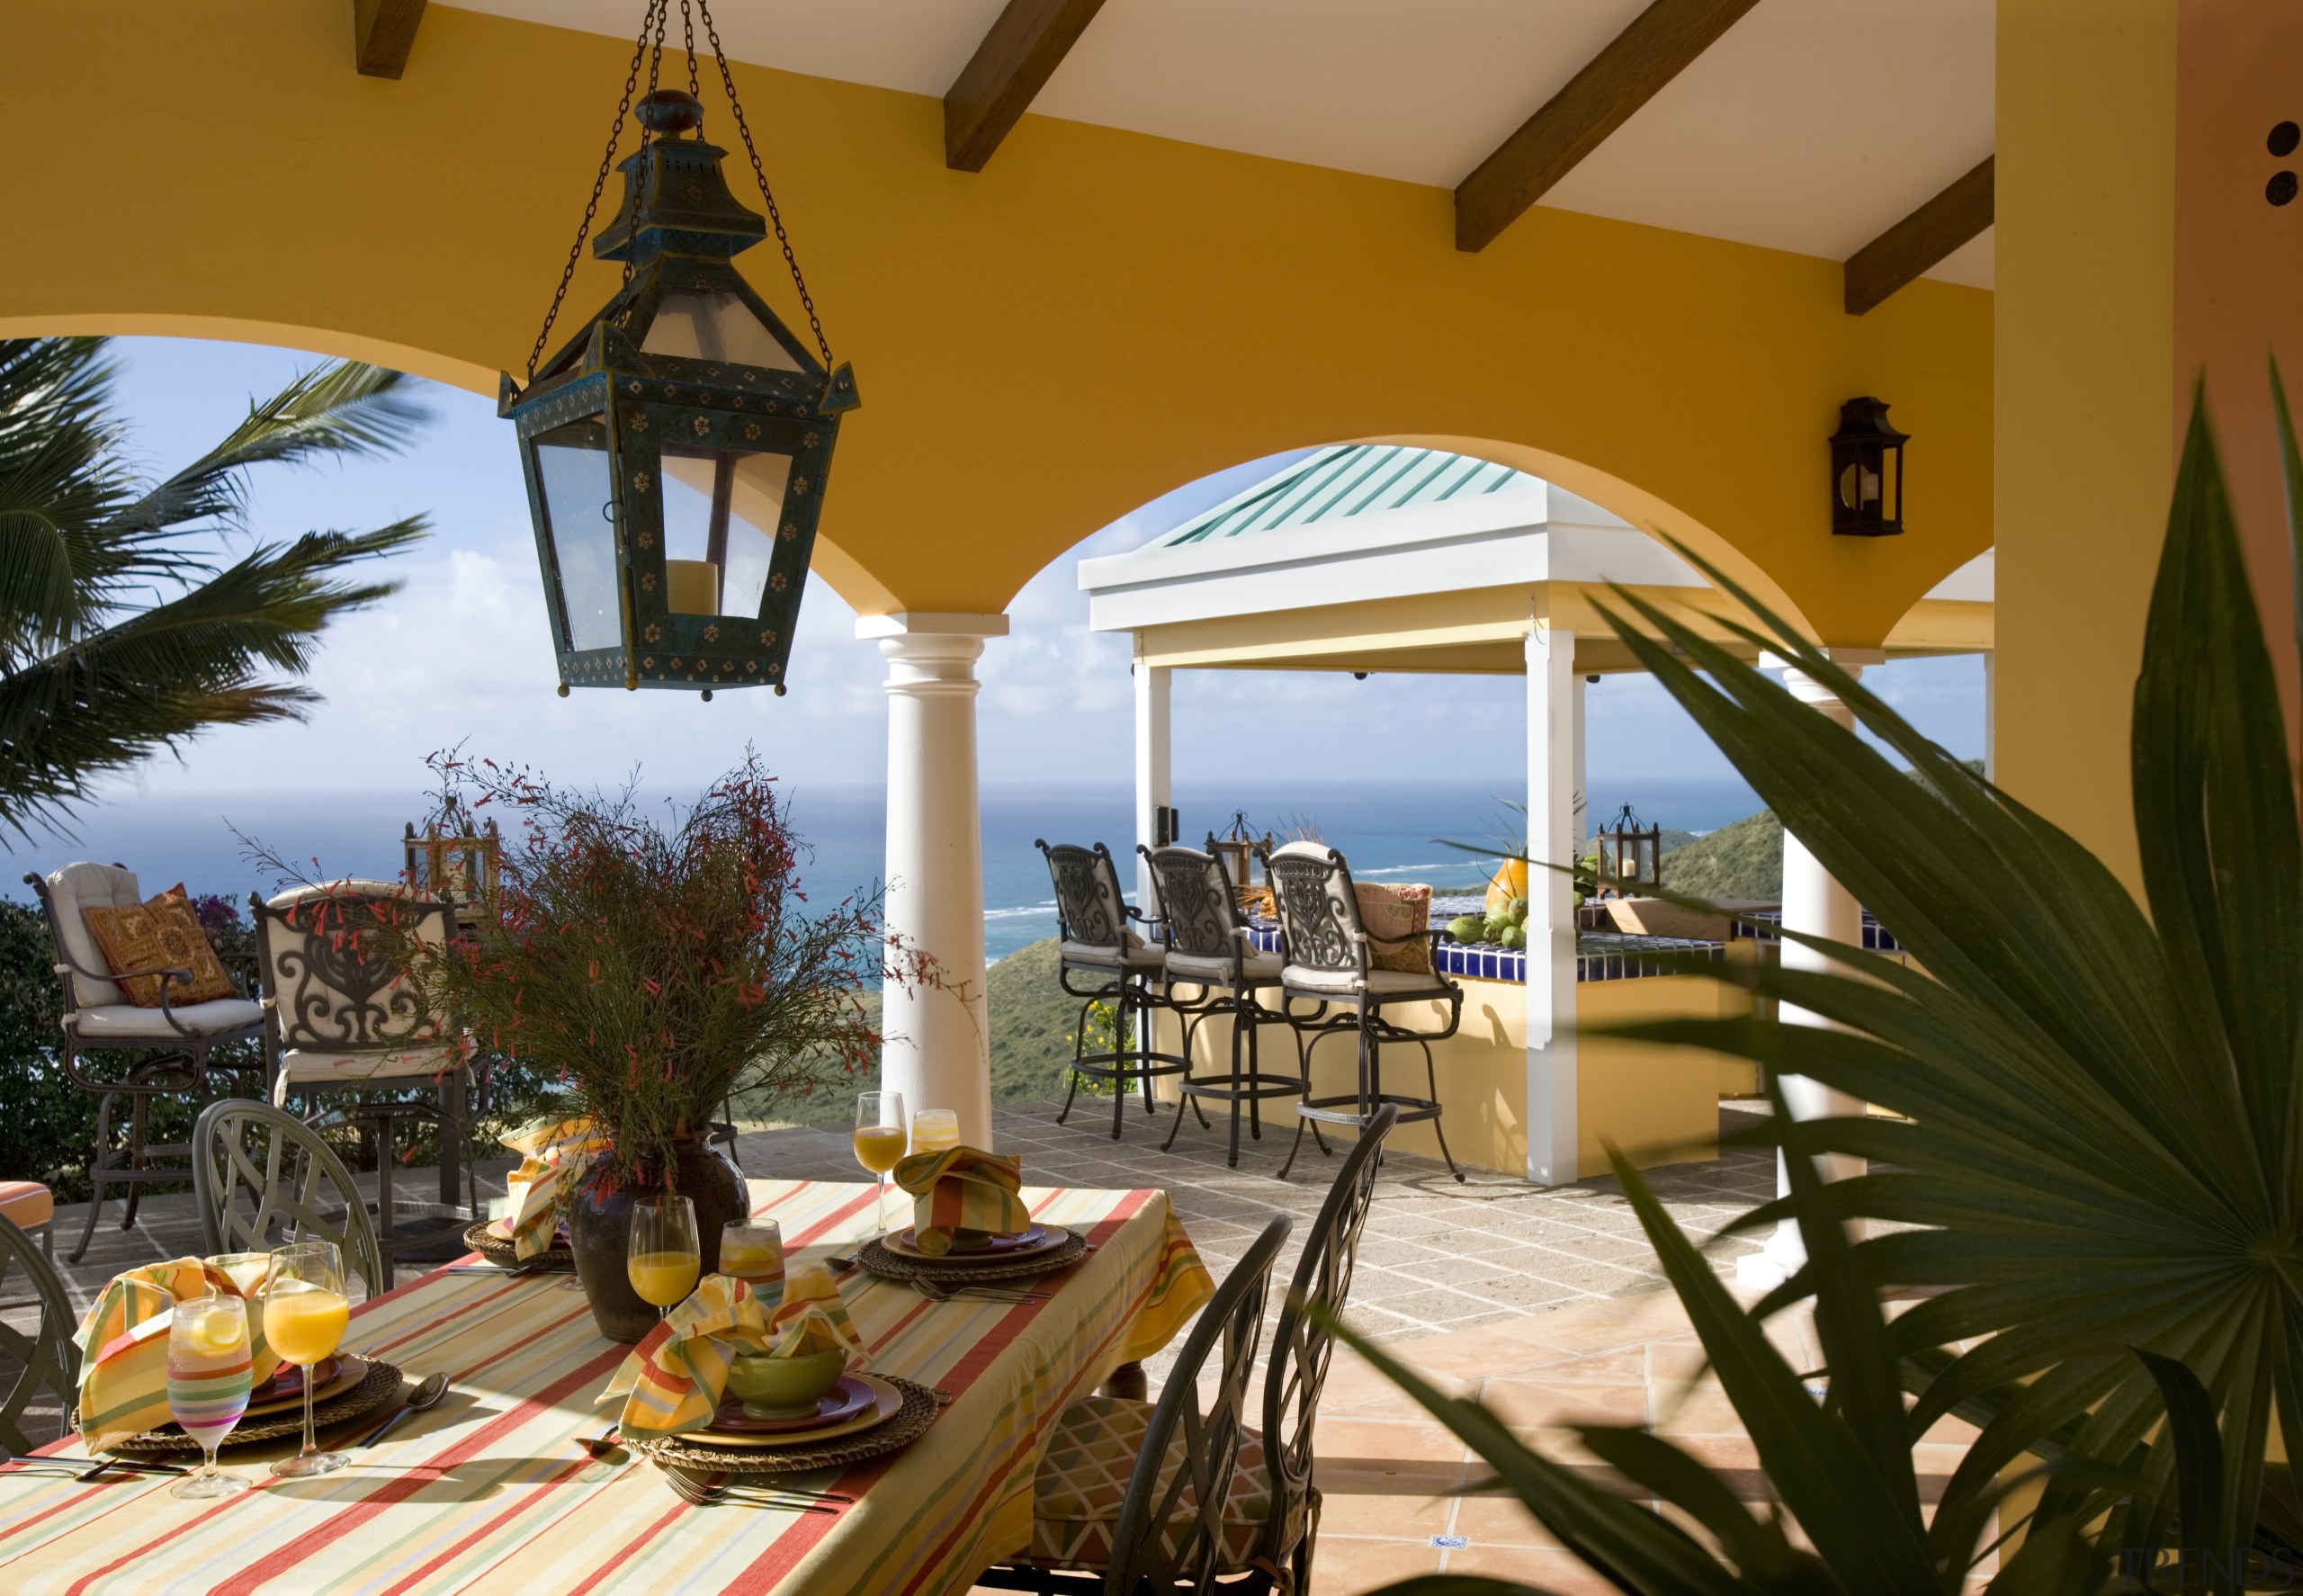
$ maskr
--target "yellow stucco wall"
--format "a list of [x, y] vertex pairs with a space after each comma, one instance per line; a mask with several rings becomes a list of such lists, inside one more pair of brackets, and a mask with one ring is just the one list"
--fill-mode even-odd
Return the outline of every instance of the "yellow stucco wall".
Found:
[[[1931, 583], [1992, 542], [1992, 296], [1921, 282], [1863, 318], [1842, 315], [1838, 264], [1540, 208], [1476, 256], [1453, 248], [1448, 192], [1028, 116], [981, 175], [945, 169], [936, 99], [746, 67], [738, 76], [838, 354], [854, 361], [865, 406], [847, 427], [828, 497], [818, 570], [858, 608], [997, 612], [1033, 573], [1089, 531], [1170, 487], [1235, 462], [1293, 445], [1375, 436], [1443, 439], [1526, 468], [1772, 578], [1828, 641], [1874, 643]], [[630, 48], [609, 39], [430, 6], [404, 79], [364, 79], [353, 71], [346, 5], [309, 0], [82, 0], [0, 9], [0, 92], [23, 176], [22, 247], [0, 253], [0, 333], [130, 330], [255, 338], [373, 357], [483, 391], [524, 359], [580, 211]], [[1828, 535], [1824, 444], [1842, 399], [1877, 392], [1913, 436], [1908, 536], [1871, 542]], [[578, 319], [606, 297], [614, 268], [586, 262], [569, 300]], [[775, 296], [779, 265], [760, 250], [750, 274]]]
[[[1585, 1179], [1609, 1171], [1603, 1141], [1614, 1141], [1638, 1167], [1714, 1158], [1722, 1082], [1742, 1080], [1734, 1062], [1712, 1053], [1585, 1035], [1578, 1036], [1578, 1168]], [[1527, 1152], [1526, 988], [1519, 983], [1465, 979], [1463, 1018], [1456, 1036], [1433, 1045], [1433, 1063], [1447, 1144], [1460, 1165], [1524, 1176]], [[1719, 1014], [1743, 1000], [1739, 990], [1700, 977], [1671, 976], [1580, 983], [1579, 1023], [1600, 1027], [1644, 1018]], [[1340, 1036], [1321, 1043], [1311, 1062], [1314, 1095], [1341, 1094], [1355, 1089], [1355, 1043]], [[1420, 1052], [1404, 1047], [1385, 1051], [1383, 1084], [1387, 1090], [1421, 1097], [1428, 1089]], [[1230, 1022], [1218, 1018], [1198, 1027], [1192, 1054], [1202, 1072], [1229, 1070]], [[1265, 1103], [1267, 1156], [1275, 1165], [1295, 1133], [1292, 1100], [1282, 1098]], [[1285, 1027], [1263, 1027], [1264, 1067], [1274, 1073], [1294, 1069], [1295, 1049]], [[1406, 1152], [1437, 1159], [1440, 1148], [1429, 1123], [1402, 1125], [1393, 1143]], [[1444, 1027], [1445, 1009], [1434, 1003], [1425, 1010], [1388, 1010], [1394, 1018], [1434, 1032]], [[1227, 1105], [1207, 1103], [1214, 1132], [1203, 1132], [1188, 1118], [1183, 1137], [1228, 1136]], [[1154, 1027], [1159, 1048], [1178, 1053], [1181, 1042], [1173, 1016], [1160, 1016]], [[1177, 1094], [1172, 1076], [1161, 1080], [1155, 1094], [1171, 1102]]]
[[2173, 458], [2173, 345], [2175, 0], [1999, 0], [1996, 276], [1998, 482], [1996, 738], [1998, 780], [2138, 884], [2126, 748], [2149, 587], [2164, 532]]

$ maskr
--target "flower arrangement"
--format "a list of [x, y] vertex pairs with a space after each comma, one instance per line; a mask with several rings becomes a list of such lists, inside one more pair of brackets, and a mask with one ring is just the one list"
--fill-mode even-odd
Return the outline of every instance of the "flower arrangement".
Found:
[[859, 898], [817, 910], [800, 889], [801, 843], [771, 778], [751, 754], [667, 825], [644, 816], [631, 785], [614, 794], [569, 793], [520, 769], [449, 754], [432, 758], [446, 801], [515, 812], [519, 820], [505, 848], [495, 914], [462, 926], [444, 953], [411, 949], [411, 978], [433, 1009], [453, 1015], [474, 1046], [496, 1052], [561, 1088], [566, 1111], [591, 1117], [610, 1143], [598, 1177], [606, 1185], [665, 1186], [677, 1143], [703, 1134], [732, 1093], [774, 1098], [801, 1095], [872, 1065], [880, 1039], [860, 1001], [867, 982], [918, 979], [919, 970], [890, 968], [875, 901]]

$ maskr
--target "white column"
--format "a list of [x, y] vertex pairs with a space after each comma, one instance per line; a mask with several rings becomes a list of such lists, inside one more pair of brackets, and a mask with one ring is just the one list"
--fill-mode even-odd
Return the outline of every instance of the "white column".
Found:
[[[1784, 928], [1859, 946], [1862, 936], [1862, 909], [1852, 894], [1825, 870], [1803, 842], [1787, 831], [1783, 847], [1781, 913]], [[1804, 1264], [1806, 1253], [1795, 1221], [1781, 1221], [1761, 1252], [1738, 1260], [1738, 1283], [1757, 1289], [1771, 1289]], [[1805, 1077], [1786, 1076], [1779, 1082], [1794, 1119], [1860, 1116], [1867, 1107], [1863, 1098], [1827, 1089]], [[1845, 727], [1853, 727], [1852, 711], [1827, 686], [1796, 669], [1788, 669], [1784, 680], [1792, 695]], [[1824, 971], [1840, 968], [1817, 952], [1786, 940], [1779, 946], [1781, 964], [1787, 969]], [[1840, 1179], [1863, 1171], [1863, 1159], [1833, 1153], [1816, 1161], [1824, 1179]], [[1831, 656], [1851, 675], [1859, 676], [1863, 664], [1878, 662], [1884, 656], [1833, 650]], [[1831, 1023], [1806, 1010], [1786, 1004], [1779, 1013], [1782, 1023], [1821, 1027]], [[1788, 1176], [1779, 1152], [1779, 1195], [1789, 1195]], [[1857, 1240], [1860, 1226], [1850, 1225]]]
[[876, 640], [888, 662], [889, 727], [885, 918], [889, 937], [903, 949], [932, 959], [933, 984], [885, 991], [882, 1085], [902, 1093], [906, 1108], [941, 1107], [956, 1110], [963, 1143], [991, 1148], [981, 851], [975, 724], [976, 665], [987, 638], [1008, 633], [1007, 616], [910, 613], [858, 618], [858, 638]]
[[1581, 680], [1573, 670], [1574, 634], [1540, 621], [1525, 640], [1528, 690], [1529, 911], [1527, 928], [1527, 1099], [1528, 1179], [1546, 1187], [1571, 1183], [1579, 1177], [1576, 1055], [1576, 933], [1572, 876], [1546, 865], [1573, 863], [1575, 846], [1573, 804], [1579, 756], [1577, 731]]
[[[1170, 738], [1171, 669], [1165, 667], [1152, 667], [1138, 657], [1134, 665], [1135, 805], [1136, 837], [1143, 847], [1160, 847], [1157, 825], [1158, 811], [1172, 804]], [[1135, 862], [1138, 883], [1136, 903], [1147, 916], [1157, 912], [1157, 892], [1149, 865], [1139, 856]]]
[[1985, 778], [1996, 782], [1995, 750], [1995, 650], [1985, 650], [1982, 654], [1984, 676], [1984, 758]]
[[1572, 768], [1572, 804], [1577, 811], [1572, 822], [1573, 856], [1580, 859], [1591, 830], [1590, 801], [1587, 753], [1587, 711], [1588, 687], [1599, 678], [1574, 672], [1572, 689], [1573, 758]]

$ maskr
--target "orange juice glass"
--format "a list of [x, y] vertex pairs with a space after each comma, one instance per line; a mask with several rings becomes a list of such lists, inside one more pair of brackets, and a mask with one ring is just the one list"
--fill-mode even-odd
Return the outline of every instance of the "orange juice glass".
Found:
[[889, 1173], [905, 1154], [906, 1138], [904, 1103], [901, 1092], [890, 1090], [865, 1091], [858, 1095], [853, 1137], [854, 1148], [858, 1162], [875, 1177], [875, 1229], [885, 1231], [884, 1208]]
[[336, 1242], [304, 1240], [273, 1251], [269, 1255], [262, 1315], [265, 1340], [283, 1359], [303, 1368], [304, 1441], [297, 1457], [273, 1464], [271, 1472], [276, 1476], [295, 1478], [321, 1475], [345, 1466], [349, 1460], [343, 1453], [319, 1451], [314, 1435], [313, 1414], [316, 1367], [337, 1349], [348, 1323], [348, 1305], [341, 1253]]
[[640, 1198], [633, 1205], [627, 1257], [627, 1276], [637, 1296], [659, 1309], [659, 1318], [694, 1292], [700, 1274], [701, 1253], [693, 1200], [679, 1195], [661, 1195]]

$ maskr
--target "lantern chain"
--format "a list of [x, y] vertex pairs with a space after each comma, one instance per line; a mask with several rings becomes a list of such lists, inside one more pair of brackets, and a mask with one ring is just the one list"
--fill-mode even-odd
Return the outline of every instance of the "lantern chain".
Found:
[[569, 289], [584, 245], [590, 233], [637, 84], [640, 68], [652, 32], [658, 42], [659, 55], [662, 27], [661, 12], [669, 0], [651, 0], [643, 19], [617, 112], [579, 227], [542, 327], [527, 359], [525, 370], [531, 382]]
[[[731, 73], [706, 0], [693, 0], [698, 10], [727, 94], [733, 120], [760, 188], [771, 224], [791, 274], [829, 376], [833, 368], [832, 354], [815, 306], [806, 284], [765, 173], [764, 166], [736, 92]], [[684, 12], [688, 0], [683, 0]]]

